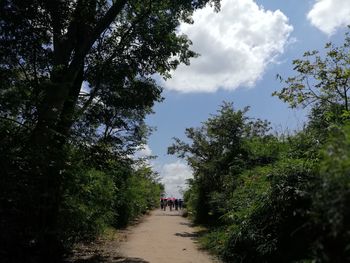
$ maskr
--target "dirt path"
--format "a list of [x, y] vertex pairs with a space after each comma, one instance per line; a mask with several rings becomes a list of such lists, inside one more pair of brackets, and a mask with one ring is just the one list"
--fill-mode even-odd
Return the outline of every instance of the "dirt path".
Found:
[[196, 233], [187, 220], [181, 216], [179, 212], [175, 211], [167, 211], [155, 210], [139, 224], [131, 228], [130, 229], [126, 241], [121, 243], [120, 249], [121, 255], [128, 259], [126, 262], [139, 262], [162, 263], [211, 263], [216, 262], [209, 255], [204, 252], [199, 250], [195, 242]]

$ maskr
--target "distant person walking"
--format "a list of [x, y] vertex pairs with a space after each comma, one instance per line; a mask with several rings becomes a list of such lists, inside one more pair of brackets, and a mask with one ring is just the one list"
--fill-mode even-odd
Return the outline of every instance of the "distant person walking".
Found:
[[168, 198], [167, 206], [168, 205], [170, 209], [170, 211], [172, 211], [173, 205], [173, 200], [170, 198]]
[[165, 198], [163, 198], [163, 210], [166, 211], [167, 203], [167, 199]]
[[175, 210], [178, 210], [178, 206], [179, 204], [178, 199], [175, 199], [174, 203], [175, 205]]
[[160, 205], [162, 211], [164, 208], [164, 198], [161, 198], [160, 201]]
[[183, 200], [181, 199], [178, 200], [179, 209], [182, 210], [183, 206]]

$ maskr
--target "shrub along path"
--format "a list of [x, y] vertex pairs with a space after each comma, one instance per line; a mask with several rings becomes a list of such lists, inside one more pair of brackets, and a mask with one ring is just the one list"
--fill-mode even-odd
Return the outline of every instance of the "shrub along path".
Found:
[[154, 210], [150, 215], [145, 217], [143, 221], [139, 224], [130, 228], [125, 242], [121, 242], [120, 251], [125, 260], [120, 259], [120, 262], [132, 262], [169, 263], [208, 263], [219, 262], [212, 258], [208, 254], [203, 251], [199, 250], [195, 242], [198, 233], [190, 224], [187, 219], [183, 218], [178, 211], [168, 211]]

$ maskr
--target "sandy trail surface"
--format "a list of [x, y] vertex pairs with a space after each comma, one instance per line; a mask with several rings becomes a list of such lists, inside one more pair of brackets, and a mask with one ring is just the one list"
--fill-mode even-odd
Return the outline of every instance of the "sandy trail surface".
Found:
[[206, 253], [200, 250], [195, 242], [197, 235], [196, 231], [187, 220], [181, 216], [181, 212], [175, 211], [168, 211], [154, 210], [150, 215], [145, 217], [141, 223], [129, 229], [128, 232], [126, 241], [121, 243], [120, 250], [122, 256], [129, 262], [171, 263], [209, 263], [218, 262]]

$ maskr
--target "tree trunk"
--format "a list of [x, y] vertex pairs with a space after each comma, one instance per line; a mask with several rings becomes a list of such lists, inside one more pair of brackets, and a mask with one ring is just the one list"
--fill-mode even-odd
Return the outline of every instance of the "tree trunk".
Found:
[[[40, 257], [42, 262], [57, 262], [62, 254], [58, 230], [58, 218], [62, 195], [62, 178], [65, 166], [66, 156], [64, 149], [74, 118], [75, 109], [83, 80], [84, 66], [84, 60], [96, 40], [122, 10], [128, 0], [117, 0], [96, 24], [95, 28], [90, 28], [88, 18], [79, 16], [86, 6], [81, 3], [77, 5], [76, 16], [72, 20], [66, 35], [61, 36], [62, 26], [56, 9], [58, 5], [48, 6], [52, 16], [54, 33], [54, 64], [51, 77], [51, 82], [45, 86], [45, 95], [42, 106], [39, 110], [37, 124], [32, 134], [29, 149], [31, 172], [34, 181], [40, 182], [32, 194], [39, 194], [39, 209], [32, 217], [37, 224], [36, 233], [36, 246], [39, 250]], [[89, 14], [95, 17], [96, 3], [90, 5]]]
[[80, 67], [79, 73], [62, 72], [62, 76], [79, 76], [69, 81], [64, 77], [54, 76], [50, 85], [47, 86], [47, 93], [42, 107], [39, 112], [39, 117], [37, 125], [32, 134], [30, 145], [31, 175], [38, 183], [37, 189], [38, 193], [32, 194], [39, 194], [39, 208], [33, 221], [37, 221], [37, 226], [36, 231], [37, 235], [36, 239], [38, 252], [41, 261], [52, 262], [59, 261], [63, 251], [61, 243], [59, 239], [58, 218], [62, 195], [62, 178], [65, 167], [66, 157], [64, 146], [68, 138], [69, 131], [73, 122], [74, 109], [77, 101], [82, 81], [82, 75], [83, 67]]

